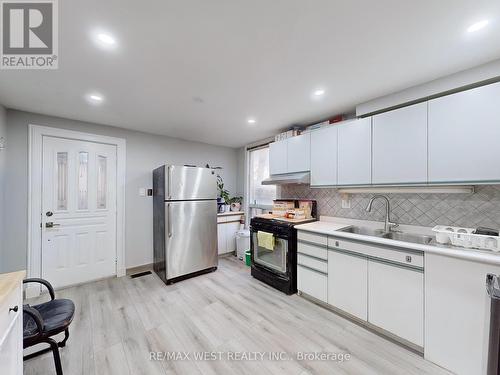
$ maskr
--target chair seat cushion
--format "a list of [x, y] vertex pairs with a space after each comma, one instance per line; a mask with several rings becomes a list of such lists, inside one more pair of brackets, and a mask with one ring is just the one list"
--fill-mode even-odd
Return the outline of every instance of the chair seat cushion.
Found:
[[[56, 299], [37, 305], [31, 306], [39, 312], [43, 320], [44, 326], [43, 335], [47, 337], [63, 331], [69, 326], [73, 318], [75, 311], [75, 305], [71, 300], [65, 299]], [[31, 316], [24, 314], [23, 318], [24, 338], [37, 335], [37, 327], [35, 321]]]

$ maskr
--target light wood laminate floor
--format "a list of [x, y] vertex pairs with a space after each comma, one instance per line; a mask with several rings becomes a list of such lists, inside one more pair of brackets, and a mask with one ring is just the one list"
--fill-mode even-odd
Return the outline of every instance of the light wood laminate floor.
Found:
[[[77, 307], [76, 316], [70, 328], [70, 338], [66, 347], [61, 349], [64, 375], [190, 374], [385, 374], [449, 374], [442, 369], [425, 360], [420, 356], [296, 295], [287, 296], [252, 278], [248, 268], [234, 258], [220, 258], [219, 270], [166, 287], [155, 274], [133, 279], [126, 277], [105, 280], [57, 291], [56, 297], [73, 299]], [[190, 356], [206, 351], [221, 352], [223, 360], [186, 360], [154, 361], [149, 358], [151, 352], [188, 352]], [[50, 353], [24, 362], [25, 374], [55, 374], [52, 357]], [[298, 352], [350, 353], [352, 359], [342, 362], [295, 358]], [[230, 360], [227, 353], [239, 353], [264, 352], [265, 360]], [[269, 360], [266, 352], [285, 353], [289, 360]]]

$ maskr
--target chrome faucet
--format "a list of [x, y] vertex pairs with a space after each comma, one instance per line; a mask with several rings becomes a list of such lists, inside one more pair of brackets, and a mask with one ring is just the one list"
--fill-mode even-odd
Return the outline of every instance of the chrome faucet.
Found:
[[390, 204], [389, 200], [386, 196], [382, 195], [374, 195], [370, 200], [365, 210], [368, 212], [371, 212], [372, 206], [374, 200], [379, 198], [384, 200], [386, 204], [386, 213], [384, 227], [384, 232], [389, 232], [393, 230], [393, 228], [396, 228], [399, 224], [391, 222], [390, 219]]

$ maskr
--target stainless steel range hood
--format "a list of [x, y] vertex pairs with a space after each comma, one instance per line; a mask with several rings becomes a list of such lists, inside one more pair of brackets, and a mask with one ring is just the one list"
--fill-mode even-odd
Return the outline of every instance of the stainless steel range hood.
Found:
[[296, 172], [298, 173], [293, 173], [277, 175], [273, 175], [266, 179], [262, 181], [262, 185], [273, 185], [296, 184], [310, 184], [310, 172]]

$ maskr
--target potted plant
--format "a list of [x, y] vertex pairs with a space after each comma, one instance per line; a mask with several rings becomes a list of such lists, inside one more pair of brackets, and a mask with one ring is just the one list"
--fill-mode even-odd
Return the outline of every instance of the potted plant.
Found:
[[217, 178], [217, 185], [219, 196], [217, 199], [217, 201], [219, 205], [225, 205], [224, 210], [226, 212], [230, 211], [230, 207], [228, 202], [230, 198], [229, 199], [229, 194], [228, 190], [224, 188], [224, 183], [222, 177], [218, 175]]
[[236, 197], [234, 197], [230, 198], [228, 203], [230, 204], [231, 210], [232, 211], [240, 211], [241, 209], [241, 205], [243, 198], [240, 196]]

